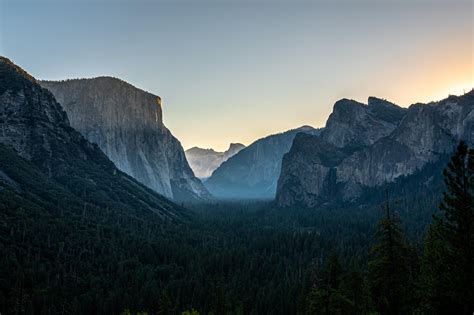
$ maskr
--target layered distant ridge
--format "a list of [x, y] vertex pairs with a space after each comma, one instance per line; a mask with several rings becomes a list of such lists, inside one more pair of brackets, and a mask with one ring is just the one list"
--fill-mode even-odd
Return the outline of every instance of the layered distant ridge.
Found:
[[221, 164], [236, 154], [245, 147], [243, 144], [237, 143], [231, 143], [228, 149], [224, 152], [219, 152], [212, 149], [203, 149], [198, 147], [194, 147], [185, 151], [186, 157], [188, 162], [194, 173], [197, 177], [202, 179], [206, 179], [211, 176], [214, 170], [218, 168]]
[[282, 157], [290, 148], [294, 138], [299, 133], [318, 134], [320, 130], [307, 126], [302, 127], [278, 134], [272, 135], [256, 141], [229, 159], [214, 171], [212, 175], [205, 183], [210, 192], [217, 197], [235, 199], [249, 198], [262, 199], [271, 199], [275, 197], [277, 181], [280, 173]]

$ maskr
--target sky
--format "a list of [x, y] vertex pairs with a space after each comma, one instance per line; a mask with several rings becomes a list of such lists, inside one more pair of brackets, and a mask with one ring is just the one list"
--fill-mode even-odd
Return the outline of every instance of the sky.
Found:
[[344, 97], [366, 102], [369, 95], [385, 98], [402, 106], [442, 99], [451, 94], [460, 94], [474, 87], [474, 0], [468, 0], [362, 0], [304, 1], [262, 0], [258, 1], [242, 0], [186, 0], [164, 1], [138, 0], [0, 0], [0, 54], [9, 58], [38, 79], [86, 78], [104, 75], [118, 77], [140, 88], [161, 96], [165, 124], [180, 141], [185, 149], [195, 146], [225, 150], [231, 142], [239, 142], [247, 145], [262, 137], [304, 125], [323, 127], [336, 101]]

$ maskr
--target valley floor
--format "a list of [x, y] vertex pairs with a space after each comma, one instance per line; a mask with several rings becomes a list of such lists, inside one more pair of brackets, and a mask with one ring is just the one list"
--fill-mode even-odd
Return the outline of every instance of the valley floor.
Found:
[[[131, 223], [122, 231], [106, 219], [98, 223], [95, 218], [51, 222], [49, 216], [39, 216], [27, 208], [22, 212], [3, 212], [3, 222], [9, 222], [10, 228], [1, 229], [0, 283], [3, 283], [0, 293], [1, 312], [7, 314], [21, 307], [26, 313], [58, 312], [65, 308], [71, 313], [116, 314], [128, 309], [132, 312], [145, 311], [151, 314], [173, 314], [193, 309], [203, 314], [288, 314], [305, 313], [309, 293], [315, 277], [324, 274], [329, 255], [338, 254], [342, 278], [350, 277], [346, 291], [355, 296], [349, 297], [356, 313], [369, 309], [368, 300], [360, 299], [354, 295], [367, 296], [364, 285], [369, 250], [374, 241], [374, 228], [382, 213], [377, 207], [360, 211], [326, 209], [311, 211], [295, 209], [278, 210], [269, 202], [225, 202], [216, 204], [203, 204], [191, 206], [194, 214], [190, 223], [157, 227]], [[424, 220], [407, 227], [414, 244], [421, 244], [431, 213], [425, 213]], [[52, 233], [48, 227], [54, 228], [59, 233]]]

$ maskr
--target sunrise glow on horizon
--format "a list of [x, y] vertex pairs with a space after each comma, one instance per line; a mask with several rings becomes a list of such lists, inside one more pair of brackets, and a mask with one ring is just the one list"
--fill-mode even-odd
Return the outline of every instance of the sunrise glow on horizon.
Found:
[[318, 1], [224, 1], [225, 5], [216, 1], [117, 1], [46, 1], [42, 4], [24, 0], [2, 0], [0, 4], [0, 53], [31, 72], [36, 78], [53, 80], [108, 75], [117, 77], [163, 98], [163, 121], [186, 149], [195, 146], [223, 151], [232, 143], [249, 144], [262, 137], [306, 125], [323, 128], [336, 100], [350, 98], [365, 103], [370, 95], [384, 98], [404, 107], [419, 102], [427, 103], [445, 98], [450, 94], [460, 95], [474, 88], [473, 1], [370, 1]]

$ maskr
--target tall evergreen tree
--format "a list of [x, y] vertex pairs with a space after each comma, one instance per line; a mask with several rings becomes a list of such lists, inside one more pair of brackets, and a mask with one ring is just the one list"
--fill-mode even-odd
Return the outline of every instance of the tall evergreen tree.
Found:
[[391, 212], [390, 205], [387, 196], [386, 201], [382, 207], [385, 212], [385, 216], [379, 223], [379, 227], [376, 234], [378, 240], [377, 244], [373, 246], [371, 253], [372, 257], [369, 263], [369, 281], [371, 289], [373, 302], [376, 310], [382, 314], [404, 314], [409, 306], [411, 287], [411, 277], [409, 249], [404, 239], [400, 226], [399, 220]]
[[344, 273], [336, 253], [331, 253], [324, 269], [322, 279], [315, 278], [307, 297], [306, 314], [349, 314], [354, 313], [354, 303], [346, 295], [341, 285], [343, 281], [343, 277]]
[[448, 258], [445, 254], [447, 250], [446, 243], [441, 241], [437, 236], [438, 224], [435, 223], [430, 226], [425, 242], [423, 259], [422, 260], [421, 273], [419, 285], [419, 296], [421, 300], [420, 308], [423, 313], [434, 314], [448, 314], [452, 307], [451, 300], [448, 295], [449, 277], [446, 271], [447, 262]]
[[431, 227], [426, 242], [421, 286], [423, 294], [425, 308], [431, 312], [436, 313], [453, 312], [457, 314], [472, 314], [474, 310], [474, 188], [474, 150], [468, 148], [465, 143], [461, 142], [447, 167], [443, 172], [446, 187], [440, 207], [441, 215], [434, 217], [435, 221]]

